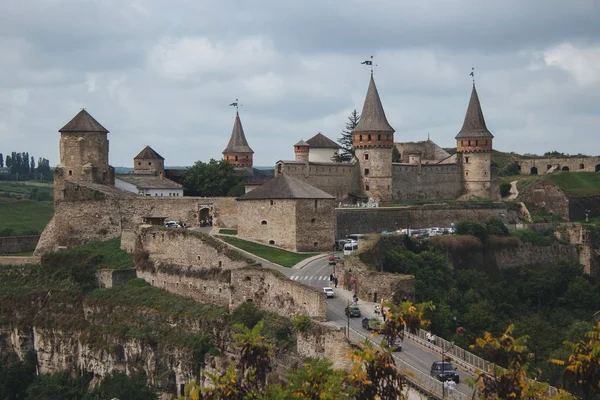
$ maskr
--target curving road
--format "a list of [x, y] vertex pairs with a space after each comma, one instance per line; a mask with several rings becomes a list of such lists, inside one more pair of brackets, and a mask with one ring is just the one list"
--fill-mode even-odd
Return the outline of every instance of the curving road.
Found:
[[[333, 272], [333, 267], [328, 265], [327, 256], [310, 262], [300, 269], [287, 269], [283, 272], [281, 268], [277, 268], [291, 279], [319, 289], [328, 286], [332, 286], [329, 281], [329, 275]], [[328, 323], [345, 328], [349, 324], [351, 329], [368, 337], [370, 332], [362, 328], [361, 318], [354, 318], [348, 319], [345, 315], [344, 310], [352, 296], [351, 292], [335, 287], [336, 297], [327, 300], [327, 315]], [[432, 363], [441, 359], [440, 354], [426, 348], [411, 340], [404, 340], [402, 352], [395, 353], [398, 358], [404, 361], [423, 373], [429, 374]], [[468, 377], [473, 378], [474, 376], [468, 372], [459, 369], [461, 381], [456, 390], [466, 395], [472, 394], [473, 390], [463, 380]], [[358, 304], [364, 316], [373, 317], [374, 303], [367, 303], [359, 300]], [[382, 336], [370, 336], [375, 343], [381, 343]]]

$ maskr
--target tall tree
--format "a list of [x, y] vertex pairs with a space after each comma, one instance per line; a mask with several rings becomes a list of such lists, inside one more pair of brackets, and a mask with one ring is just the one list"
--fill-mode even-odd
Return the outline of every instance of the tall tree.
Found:
[[244, 179], [236, 174], [233, 166], [227, 162], [222, 160], [218, 161], [212, 159], [207, 163], [198, 160], [192, 167], [185, 171], [183, 178], [183, 183], [186, 189], [191, 192], [196, 193], [201, 196], [209, 197], [216, 196], [226, 196], [231, 189]]
[[4, 166], [4, 160], [3, 155], [4, 154], [0, 153], [0, 168], [3, 168]]
[[27, 152], [23, 152], [22, 155], [22, 171], [20, 171], [24, 174], [29, 174], [30, 172], [30, 163], [29, 153]]
[[12, 163], [13, 161], [10, 155], [7, 155], [6, 158], [5, 164], [7, 168], [11, 168], [12, 167]]
[[36, 163], [35, 165], [35, 160], [33, 156], [31, 156], [30, 163], [31, 174], [32, 173], [36, 172], [35, 171]]
[[342, 162], [345, 161], [350, 161], [354, 156], [355, 151], [353, 145], [352, 136], [352, 132], [359, 122], [360, 116], [356, 109], [354, 109], [348, 118], [348, 120], [346, 123], [345, 128], [342, 132], [342, 137], [338, 139], [338, 143], [340, 144], [341, 148], [336, 161]]

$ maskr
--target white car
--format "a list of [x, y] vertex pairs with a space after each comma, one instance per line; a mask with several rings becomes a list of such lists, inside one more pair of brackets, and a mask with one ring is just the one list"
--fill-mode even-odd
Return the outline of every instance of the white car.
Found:
[[330, 287], [324, 287], [323, 290], [327, 297], [328, 298], [333, 298], [334, 296], [334, 290]]

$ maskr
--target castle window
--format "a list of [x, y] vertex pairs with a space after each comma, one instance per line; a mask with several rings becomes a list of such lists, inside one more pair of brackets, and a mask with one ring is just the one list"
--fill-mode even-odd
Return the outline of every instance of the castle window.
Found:
[[317, 209], [318, 205], [318, 200], [315, 199], [314, 202], [314, 208]]
[[364, 170], [364, 175], [367, 176], [369, 175], [369, 170], [370, 169], [366, 168]]
[[484, 171], [484, 176], [487, 176], [487, 171]]
[[390, 139], [390, 135], [388, 134], [387, 134], [387, 139], [388, 143]]
[[148, 165], [151, 166], [152, 164], [151, 160], [149, 163], [148, 161]]
[[202, 258], [201, 257], [200, 255], [197, 255], [197, 259], [198, 261]]
[[465, 141], [461, 140], [461, 146], [464, 146], [464, 142]]
[[368, 184], [366, 185], [365, 186], [365, 190], [368, 191], [370, 190], [370, 188]]
[[141, 166], [141, 162], [138, 162], [138, 166]]
[[270, 200], [270, 205], [274, 205], [274, 201], [272, 200]]
[[267, 225], [267, 221], [266, 220], [262, 220], [261, 223], [261, 225]]
[[369, 133], [368, 138], [369, 143], [371, 140], [371, 136]]
[[486, 139], [484, 144], [487, 145], [488, 144], [487, 141]]
[[269, 240], [269, 244], [271, 245], [275, 245], [275, 241], [273, 240]]
[[238, 161], [238, 157], [237, 154], [235, 157], [235, 161]]
[[468, 171], [467, 172], [466, 170], [465, 175], [468, 176]]
[[72, 176], [72, 170], [69, 170], [68, 173], [69, 176]]
[[246, 276], [244, 279], [244, 281], [251, 281], [251, 277], [250, 276]]
[[381, 136], [382, 135], [378, 134], [378, 142], [381, 142]]
[[472, 141], [468, 140], [468, 146], [471, 146], [471, 142]]
[[249, 157], [247, 156], [249, 155], [246, 155], [246, 159], [247, 161]]
[[369, 154], [364, 154], [364, 160], [368, 160], [369, 158]]
[[362, 142], [363, 141], [362, 136], [363, 135], [359, 135], [359, 142]]
[[475, 146], [478, 146], [478, 140], [475, 140]]
[[222, 268], [222, 261], [219, 261], [218, 264], [219, 268]]
[[312, 218], [310, 222], [313, 223], [317, 222], [316, 221], [316, 218]]
[[579, 165], [579, 169], [583, 170], [584, 168], [584, 164], [583, 163]]
[[468, 163], [469, 161], [469, 157], [465, 157], [465, 163]]
[[313, 245], [315, 247], [317, 247], [318, 243], [319, 242], [314, 242]]

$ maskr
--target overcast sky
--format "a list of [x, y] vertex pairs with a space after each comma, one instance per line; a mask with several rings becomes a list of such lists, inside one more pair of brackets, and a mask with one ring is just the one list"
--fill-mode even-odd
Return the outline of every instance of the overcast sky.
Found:
[[375, 78], [389, 122], [396, 129], [395, 141], [419, 141], [429, 137], [443, 147], [455, 146], [454, 136], [461, 128], [471, 89], [470, 67], [475, 67], [476, 83], [488, 127], [495, 136], [494, 147], [499, 150], [540, 153], [552, 150], [600, 155], [600, 0], [504, 0], [500, 1], [462, 0], [411, 1], [391, 0], [285, 0], [219, 1], [193, 0], [0, 0], [0, 152], [25, 151], [50, 159], [52, 166], [58, 161], [58, 130], [84, 107], [110, 131], [110, 163], [115, 166], [132, 166], [132, 158], [147, 144], [166, 158], [166, 165], [189, 165], [198, 160], [219, 159], [231, 133], [236, 109], [227, 105], [239, 98], [241, 118], [248, 141], [255, 152], [255, 165], [272, 166], [278, 159], [293, 159], [292, 144], [321, 132], [335, 140], [353, 108], [361, 110], [370, 72], [361, 62], [375, 55]]

